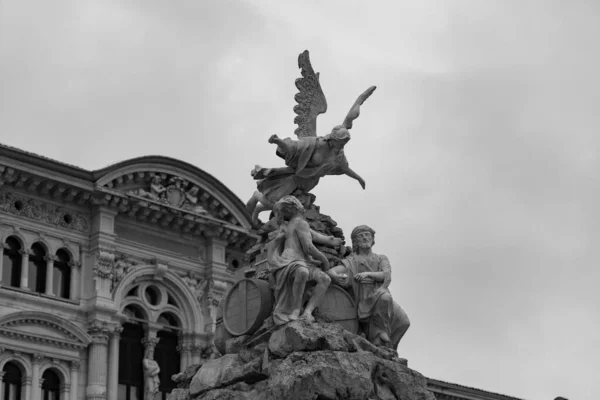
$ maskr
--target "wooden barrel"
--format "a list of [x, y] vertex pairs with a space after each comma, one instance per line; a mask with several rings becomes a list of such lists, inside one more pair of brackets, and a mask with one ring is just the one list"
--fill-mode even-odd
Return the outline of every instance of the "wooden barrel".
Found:
[[226, 354], [226, 341], [234, 337], [225, 329], [222, 318], [216, 321], [214, 337], [214, 343], [216, 348], [222, 355]]
[[242, 279], [233, 285], [233, 286], [226, 295], [223, 304], [223, 322], [226, 329], [232, 336], [250, 335], [254, 333], [262, 324], [271, 312], [273, 304], [272, 294], [269, 285], [267, 281], [255, 279]]
[[348, 292], [340, 286], [331, 283], [321, 301], [316, 312], [323, 320], [338, 324], [352, 333], [358, 333], [358, 328], [357, 309], [354, 301]]

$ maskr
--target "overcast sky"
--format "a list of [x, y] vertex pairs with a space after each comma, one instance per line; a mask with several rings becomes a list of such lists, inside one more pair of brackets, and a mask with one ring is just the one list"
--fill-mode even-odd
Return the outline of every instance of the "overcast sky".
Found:
[[348, 234], [355, 225], [368, 223], [377, 231], [375, 251], [389, 256], [393, 267], [392, 294], [408, 313], [413, 323], [398, 349], [411, 367], [430, 377], [532, 400], [552, 399], [560, 394], [573, 400], [596, 399], [600, 355], [600, 269], [599, 152], [600, 105], [600, 3], [596, 1], [532, 0], [426, 0], [377, 2], [296, 0], [288, 1], [0, 0], [0, 142], [92, 170], [129, 158], [157, 154], [187, 161], [216, 176], [245, 202], [255, 188], [249, 172], [254, 165], [283, 166], [267, 139], [272, 133], [293, 138], [298, 53], [308, 48], [330, 107], [317, 121], [321, 136], [341, 122], [357, 96], [372, 84], [379, 87], [362, 108], [345, 151], [351, 167], [367, 181], [366, 190], [348, 176], [325, 177], [314, 191], [322, 212], [331, 215]]

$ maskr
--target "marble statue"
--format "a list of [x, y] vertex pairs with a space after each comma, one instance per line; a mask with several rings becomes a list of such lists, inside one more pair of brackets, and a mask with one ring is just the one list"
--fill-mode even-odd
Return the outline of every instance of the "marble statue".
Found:
[[394, 302], [389, 291], [389, 285], [391, 281], [391, 264], [386, 256], [373, 253], [375, 230], [365, 225], [355, 227], [351, 234], [353, 253], [346, 258], [342, 260], [342, 264], [329, 270], [328, 274], [334, 282], [342, 286], [349, 287], [357, 304], [357, 312], [359, 321], [368, 340], [375, 345], [396, 349], [401, 339], [411, 324], [407, 315], [399, 305]]
[[[268, 261], [269, 269], [273, 277], [275, 302], [273, 317], [275, 324], [280, 325], [293, 320], [301, 319], [309, 321], [315, 321], [312, 313], [330, 284], [331, 278], [324, 272], [330, 268], [329, 262], [325, 255], [315, 247], [314, 243], [327, 244], [334, 247], [342, 244], [341, 239], [323, 235], [311, 229], [302, 215], [304, 209], [299, 200], [292, 196], [284, 196], [274, 204], [274, 211], [279, 221], [279, 226], [276, 236], [268, 245]], [[306, 286], [311, 281], [316, 284], [304, 309], [302, 309]]]
[[297, 115], [294, 121], [299, 127], [294, 131], [299, 140], [287, 138], [283, 139], [273, 134], [268, 141], [277, 146], [276, 154], [285, 160], [286, 167], [278, 168], [263, 168], [257, 165], [250, 173], [257, 182], [257, 189], [247, 203], [247, 209], [252, 215], [254, 223], [258, 225], [258, 214], [263, 211], [272, 209], [275, 203], [284, 196], [291, 195], [298, 197], [311, 191], [319, 182], [320, 178], [329, 175], [346, 175], [358, 181], [364, 190], [365, 180], [351, 169], [344, 153], [344, 147], [350, 139], [349, 130], [352, 126], [352, 121], [360, 115], [360, 107], [377, 88], [372, 86], [359, 96], [341, 125], [335, 126], [330, 133], [322, 137], [316, 134], [316, 117], [327, 110], [327, 103], [319, 82], [319, 74], [314, 72], [310, 63], [308, 50], [299, 55], [299, 65], [303, 77], [296, 80], [296, 85], [299, 90], [295, 97], [298, 104], [293, 108]]
[[160, 381], [159, 375], [160, 371], [160, 368], [157, 362], [153, 359], [154, 355], [154, 351], [153, 348], [147, 348], [144, 359], [142, 361], [144, 380], [144, 399], [151, 400], [155, 400], [156, 395], [159, 393]]

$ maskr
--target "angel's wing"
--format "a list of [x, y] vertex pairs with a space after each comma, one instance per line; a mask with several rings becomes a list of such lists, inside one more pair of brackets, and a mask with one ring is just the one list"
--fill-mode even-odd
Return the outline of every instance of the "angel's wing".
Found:
[[342, 126], [348, 129], [352, 128], [352, 124], [353, 120], [359, 116], [360, 112], [360, 107], [371, 95], [375, 90], [377, 86], [372, 86], [361, 94], [351, 108], [344, 120]]
[[295, 99], [298, 104], [294, 107], [294, 111], [297, 115], [293, 121], [299, 126], [294, 133], [300, 138], [310, 136], [317, 136], [316, 131], [316, 119], [319, 114], [326, 112], [327, 108], [327, 103], [319, 81], [319, 74], [314, 72], [309, 59], [309, 52], [306, 50], [298, 56], [298, 63], [301, 70], [302, 78], [296, 79], [295, 84], [299, 91], [295, 96]]

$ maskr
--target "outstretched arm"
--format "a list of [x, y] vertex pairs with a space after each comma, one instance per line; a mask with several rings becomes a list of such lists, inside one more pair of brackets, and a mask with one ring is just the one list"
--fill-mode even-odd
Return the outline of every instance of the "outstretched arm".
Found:
[[333, 236], [330, 236], [324, 235], [312, 229], [310, 229], [312, 240], [313, 244], [314, 243], [331, 246], [332, 247], [339, 247], [343, 242], [342, 238], [337, 238]]
[[363, 189], [365, 189], [366, 185], [366, 184], [363, 178], [361, 177], [348, 166], [344, 171], [345, 175], [357, 180], [360, 184]]
[[272, 134], [267, 142], [275, 144], [278, 146], [282, 153], [286, 154], [292, 151], [292, 145], [288, 138], [288, 140], [287, 141], [278, 137], [276, 134]]

